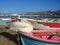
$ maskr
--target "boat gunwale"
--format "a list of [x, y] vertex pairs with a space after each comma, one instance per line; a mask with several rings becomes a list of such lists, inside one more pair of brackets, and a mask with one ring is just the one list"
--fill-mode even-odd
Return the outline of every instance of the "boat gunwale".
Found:
[[22, 35], [30, 39], [41, 42], [49, 43], [56, 44], [60, 44], [60, 42], [59, 41], [55, 42], [48, 41], [42, 40], [37, 39], [27, 35], [22, 33], [19, 34]]
[[[54, 22], [41, 22], [41, 23], [45, 23], [56, 24], [60, 24], [60, 23]], [[39, 22], [40, 24], [39, 20], [37, 23]]]

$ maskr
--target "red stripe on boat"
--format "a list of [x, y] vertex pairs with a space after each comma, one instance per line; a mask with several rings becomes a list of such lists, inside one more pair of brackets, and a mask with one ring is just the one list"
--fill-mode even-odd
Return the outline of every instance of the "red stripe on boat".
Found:
[[52, 23], [42, 22], [38, 22], [36, 23], [41, 24], [52, 27], [53, 28], [60, 28], [60, 23]]

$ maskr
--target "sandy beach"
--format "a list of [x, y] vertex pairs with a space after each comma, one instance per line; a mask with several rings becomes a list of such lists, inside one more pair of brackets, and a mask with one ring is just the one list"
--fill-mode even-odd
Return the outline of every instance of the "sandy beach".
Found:
[[2, 28], [0, 25], [0, 45], [17, 45], [18, 44], [17, 37], [17, 33], [11, 30], [9, 32], [9, 29]]

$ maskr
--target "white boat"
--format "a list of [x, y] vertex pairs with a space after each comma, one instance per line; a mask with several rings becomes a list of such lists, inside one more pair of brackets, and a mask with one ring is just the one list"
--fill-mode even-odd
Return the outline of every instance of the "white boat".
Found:
[[39, 20], [27, 19], [28, 21], [32, 23], [35, 29], [60, 29], [60, 20], [59, 22], [60, 19], [59, 19], [54, 22], [54, 19], [53, 19], [49, 21], [47, 20], [49, 19]]

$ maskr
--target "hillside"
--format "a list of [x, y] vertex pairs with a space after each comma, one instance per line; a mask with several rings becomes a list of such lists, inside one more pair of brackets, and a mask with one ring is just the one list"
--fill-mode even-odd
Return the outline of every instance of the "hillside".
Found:
[[56, 11], [48, 11], [36, 12], [29, 12], [23, 13], [20, 15], [60, 15], [60, 10]]

